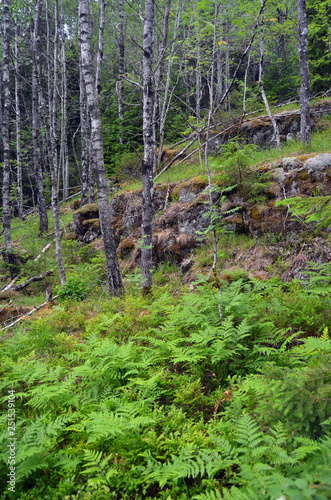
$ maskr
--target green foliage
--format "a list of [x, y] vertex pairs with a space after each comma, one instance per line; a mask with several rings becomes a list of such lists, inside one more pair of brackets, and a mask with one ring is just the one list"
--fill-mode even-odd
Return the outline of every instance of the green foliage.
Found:
[[[283, 286], [275, 280], [262, 283], [243, 274], [230, 284], [223, 284], [221, 300], [218, 291], [204, 279], [198, 280], [189, 291], [173, 279], [176, 269], [165, 264], [149, 297], [136, 293], [135, 283], [140, 276], [133, 276], [126, 297], [103, 301], [92, 294], [89, 300], [63, 303], [46, 316], [21, 326], [0, 345], [2, 410], [6, 409], [8, 389], [14, 387], [16, 396], [17, 474], [17, 496], [23, 500], [56, 498], [98, 500], [102, 498], [172, 499], [263, 498], [273, 500], [282, 494], [289, 498], [326, 499], [330, 488], [330, 451], [329, 426], [330, 342], [327, 325], [323, 324], [320, 337], [301, 338], [298, 331], [289, 331], [288, 324], [281, 328], [273, 304], [276, 296], [294, 310], [295, 299], [289, 300], [290, 294], [305, 298], [315, 290], [314, 299], [328, 300], [320, 290], [330, 285], [327, 274], [316, 268], [305, 285]], [[5, 478], [7, 454], [7, 423], [4, 410], [0, 422], [1, 462], [0, 472]], [[222, 301], [223, 320], [219, 316], [218, 304]], [[97, 266], [92, 257], [86, 266]], [[77, 267], [74, 277], [82, 279]], [[161, 274], [169, 276], [168, 280], [161, 280]], [[9, 498], [4, 488], [2, 498]]]
[[66, 300], [83, 300], [87, 295], [90, 288], [90, 282], [89, 278], [81, 275], [69, 275], [64, 286], [55, 288], [55, 292], [58, 296], [58, 301], [62, 302]]
[[290, 207], [292, 212], [297, 216], [303, 218], [308, 223], [312, 222], [316, 224], [316, 231], [320, 229], [325, 228], [331, 224], [331, 195], [326, 196], [315, 196], [307, 198], [297, 197], [279, 201], [276, 202], [276, 206], [284, 205]]
[[235, 139], [229, 141], [226, 145], [222, 146], [221, 155], [221, 164], [219, 168], [224, 174], [227, 182], [230, 183], [236, 183], [240, 188], [248, 182], [255, 175], [251, 167], [250, 157], [257, 149], [257, 147], [251, 144], [246, 145], [242, 145]]

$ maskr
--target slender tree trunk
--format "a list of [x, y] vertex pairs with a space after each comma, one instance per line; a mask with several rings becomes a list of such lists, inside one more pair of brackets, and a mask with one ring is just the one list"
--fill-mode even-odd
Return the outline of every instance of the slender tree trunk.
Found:
[[143, 56], [143, 129], [144, 155], [142, 165], [143, 199], [142, 226], [142, 240], [141, 259], [142, 285], [143, 293], [148, 293], [152, 285], [152, 229], [153, 207], [153, 175], [154, 153], [153, 126], [153, 75], [152, 70], [153, 48], [154, 26], [154, 0], [146, 0], [145, 5]]
[[17, 182], [17, 197], [18, 215], [21, 219], [23, 215], [23, 199], [22, 176], [21, 147], [21, 114], [20, 110], [19, 87], [19, 73], [18, 75], [19, 65], [18, 61], [19, 55], [18, 41], [19, 33], [19, 26], [18, 19], [16, 16], [15, 21], [15, 102], [16, 124], [16, 160]]
[[34, 32], [33, 37], [33, 65], [32, 88], [32, 124], [33, 146], [33, 155], [35, 176], [35, 180], [37, 191], [37, 199], [40, 221], [39, 229], [41, 233], [48, 230], [48, 223], [47, 212], [44, 193], [43, 176], [41, 162], [40, 135], [40, 119], [39, 92], [38, 92], [40, 73], [40, 56], [41, 52], [40, 43], [40, 28], [41, 22], [42, 0], [36, 0]]
[[123, 4], [123, 0], [119, 0], [119, 65], [118, 88], [118, 102], [119, 124], [119, 143], [123, 145], [123, 134], [124, 110], [124, 93], [123, 76], [125, 72], [125, 55], [124, 32], [124, 21]]
[[[229, 34], [229, 21], [227, 18], [225, 26], [225, 34], [226, 50], [225, 71], [225, 87], [226, 91], [228, 90], [230, 82], [230, 55]], [[231, 110], [230, 91], [227, 96], [226, 103], [226, 110], [228, 111], [229, 115], [231, 114]]]
[[[157, 158], [156, 170], [159, 171], [160, 166], [162, 157], [162, 152], [164, 143], [165, 133], [165, 125], [166, 119], [170, 105], [173, 92], [170, 92], [170, 87], [171, 73], [175, 48], [174, 44], [177, 36], [177, 32], [179, 27], [181, 12], [180, 8], [177, 8], [176, 18], [174, 27], [172, 47], [168, 58], [167, 65], [167, 69], [165, 86], [161, 111], [161, 113], [159, 109], [159, 115], [158, 119], [159, 123], [159, 149], [158, 153]], [[160, 98], [161, 94], [161, 79], [160, 84]], [[162, 80], [163, 78], [163, 70], [162, 68]], [[170, 1], [169, 3], [169, 12], [170, 10]], [[167, 38], [169, 33], [166, 33]]]
[[[60, 213], [59, 198], [58, 164], [57, 161], [57, 129], [58, 75], [59, 38], [59, 27], [58, 4], [58, 0], [54, 0], [54, 14], [55, 26], [54, 43], [53, 66], [53, 88], [51, 88], [50, 77], [48, 77], [49, 100], [50, 105], [49, 114], [49, 121], [51, 149], [50, 167], [51, 173], [52, 192], [51, 199], [52, 210], [54, 221], [54, 228], [56, 255], [56, 259], [59, 269], [61, 284], [64, 285], [66, 281], [66, 276], [63, 264], [61, 250], [61, 234], [59, 220]], [[51, 60], [50, 47], [50, 40], [47, 42], [48, 52], [47, 57], [49, 61]], [[47, 19], [48, 17], [48, 0], [46, 0], [47, 12]], [[48, 29], [48, 37], [50, 37], [50, 33]]]
[[306, 4], [306, 0], [297, 0], [298, 12], [299, 37], [298, 42], [299, 63], [301, 84], [300, 89], [300, 101], [301, 123], [300, 135], [301, 137], [301, 142], [309, 143], [311, 139], [311, 132], [310, 109], [309, 101], [310, 83], [309, 66], [308, 62], [307, 47], [308, 25], [307, 21]]
[[[97, 78], [93, 77], [90, 32], [89, 5], [89, 0], [79, 0], [79, 39], [82, 61], [82, 66], [89, 109], [91, 117], [91, 135], [93, 143], [93, 153], [95, 157], [95, 171], [98, 190], [100, 219], [107, 264], [107, 268], [109, 284], [109, 290], [111, 295], [118, 294], [122, 292], [122, 285], [115, 245], [111, 224], [111, 213], [109, 204], [108, 191], [104, 164], [102, 126], [98, 90], [96, 87]], [[101, 0], [103, 4], [105, 0]]]
[[[200, 45], [200, 40], [198, 40], [197, 47], [197, 52], [196, 69], [195, 73], [196, 77], [196, 117], [197, 123], [199, 123], [201, 119], [201, 70], [200, 66], [201, 62]], [[200, 37], [199, 33], [197, 37]]]
[[9, 266], [12, 279], [14, 278], [15, 272], [12, 251], [11, 226], [10, 193], [10, 111], [11, 105], [10, 82], [10, 70], [9, 66], [10, 50], [10, 34], [9, 11], [9, 0], [4, 0], [3, 3], [3, 77], [4, 103], [2, 129], [3, 153], [3, 184], [2, 188], [3, 218], [3, 225], [5, 245], [5, 258]]
[[[279, 149], [281, 148], [280, 137], [278, 126], [274, 117], [271, 112], [267, 97], [264, 90], [263, 81], [263, 71], [264, 49], [264, 41], [263, 24], [262, 20], [262, 31], [260, 39], [260, 50], [259, 73], [259, 85], [261, 93], [266, 109], [268, 115], [271, 121], [274, 131], [275, 136], [276, 144]], [[263, 0], [259, 0], [261, 1], [261, 9], [263, 5]]]
[[[95, 158], [93, 148], [92, 130], [91, 119], [89, 108], [89, 105], [87, 105], [88, 117], [88, 135], [89, 139], [88, 144], [88, 181], [89, 199], [89, 203], [95, 203], [96, 199], [95, 194], [95, 179], [94, 175], [95, 167]], [[88, 96], [87, 99], [88, 101]]]
[[246, 104], [247, 86], [247, 82], [248, 72], [250, 65], [251, 53], [251, 49], [248, 54], [248, 59], [245, 71], [244, 80], [244, 84], [243, 103], [243, 118], [246, 114]]
[[81, 202], [81, 206], [87, 203], [89, 198], [89, 165], [88, 150], [89, 136], [88, 117], [86, 100], [85, 81], [84, 83], [81, 54], [81, 52], [79, 49], [79, 61], [80, 83], [80, 110], [81, 132], [81, 167], [82, 175]]
[[223, 94], [223, 50], [222, 48], [218, 48], [217, 53], [217, 102], [219, 102]]
[[61, 48], [62, 70], [62, 90], [61, 109], [62, 113], [61, 134], [62, 162], [63, 194], [63, 200], [67, 199], [69, 196], [69, 162], [68, 139], [67, 135], [68, 121], [67, 113], [68, 101], [67, 71], [66, 66], [66, 56], [65, 45], [64, 24], [63, 0], [61, 0]]
[[170, 8], [171, 4], [171, 0], [165, 0], [164, 8], [162, 37], [160, 50], [159, 57], [159, 63], [158, 68], [156, 73], [154, 109], [154, 123], [155, 131], [154, 135], [155, 137], [155, 141], [157, 141], [160, 132], [159, 127], [161, 107], [161, 97], [163, 81], [164, 69], [165, 58], [168, 39], [169, 27]]
[[[217, 2], [215, 0], [214, 9], [214, 23], [213, 44], [211, 61], [210, 78], [208, 83], [209, 87], [209, 108], [206, 133], [205, 154], [205, 163], [208, 179], [208, 185], [209, 203], [211, 215], [212, 215], [214, 208], [212, 193], [212, 182], [208, 159], [209, 141], [209, 137], [214, 107], [214, 60], [216, 56], [216, 25], [218, 10]], [[222, 291], [220, 281], [218, 277], [216, 269], [217, 263], [217, 256], [218, 258], [217, 249], [218, 239], [215, 224], [212, 229], [213, 243], [213, 262], [211, 271], [218, 287], [220, 298], [222, 295]], [[218, 309], [221, 321], [223, 318], [222, 306], [220, 301]]]

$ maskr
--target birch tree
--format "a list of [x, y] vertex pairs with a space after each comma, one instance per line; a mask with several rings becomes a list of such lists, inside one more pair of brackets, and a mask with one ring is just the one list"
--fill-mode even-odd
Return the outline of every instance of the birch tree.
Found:
[[4, 94], [2, 124], [3, 158], [3, 184], [2, 188], [3, 204], [3, 227], [6, 253], [5, 258], [9, 266], [12, 278], [15, 272], [12, 251], [11, 224], [10, 195], [10, 136], [10, 109], [11, 105], [10, 82], [10, 68], [9, 64], [10, 56], [10, 32], [9, 9], [9, 0], [4, 0], [3, 5], [3, 41], [4, 45], [3, 50], [3, 88]]
[[23, 211], [23, 197], [22, 174], [21, 149], [21, 121], [20, 100], [19, 93], [20, 89], [19, 74], [19, 31], [20, 27], [19, 25], [17, 15], [15, 18], [15, 53], [14, 51], [15, 59], [15, 103], [16, 125], [16, 161], [17, 183], [17, 198], [18, 216], [22, 219]]
[[39, 212], [40, 223], [39, 228], [41, 233], [48, 231], [48, 221], [46, 205], [44, 193], [42, 165], [41, 158], [40, 133], [40, 118], [39, 93], [38, 88], [40, 84], [40, 68], [41, 42], [40, 38], [41, 26], [42, 0], [36, 0], [34, 28], [32, 40], [33, 57], [32, 86], [32, 125], [33, 147], [33, 156], [35, 180], [37, 191], [37, 200]]
[[[105, 251], [110, 295], [118, 295], [122, 290], [122, 284], [114, 239], [111, 224], [111, 215], [108, 196], [108, 190], [105, 172], [103, 152], [103, 142], [102, 127], [99, 98], [99, 94], [96, 85], [98, 79], [93, 73], [90, 30], [89, 0], [79, 0], [79, 44], [81, 53], [82, 67], [82, 71], [84, 79], [89, 110], [91, 118], [91, 139], [93, 143], [93, 152], [95, 159], [94, 167], [98, 191], [100, 221]], [[105, 0], [100, 0], [103, 4]]]
[[[63, 286], [66, 282], [66, 276], [63, 264], [61, 252], [61, 234], [59, 220], [60, 213], [59, 198], [58, 168], [57, 153], [57, 132], [58, 76], [59, 41], [59, 27], [58, 0], [54, 0], [54, 39], [53, 62], [53, 85], [51, 85], [51, 70], [48, 71], [49, 117], [49, 132], [51, 151], [50, 165], [52, 189], [51, 200], [52, 210], [54, 221], [54, 228], [56, 255], [56, 259], [59, 270], [61, 283]], [[50, 63], [51, 59], [50, 46], [49, 11], [48, 0], [46, 0], [47, 18], [47, 59]]]
[[301, 83], [300, 88], [300, 103], [301, 121], [300, 134], [301, 142], [309, 143], [311, 138], [311, 132], [310, 109], [309, 102], [310, 82], [309, 67], [307, 50], [308, 25], [307, 21], [306, 4], [306, 0], [297, 0], [298, 14], [298, 26], [299, 30], [298, 47], [299, 58], [300, 76]]
[[153, 115], [153, 73], [152, 69], [154, 29], [154, 0], [146, 0], [145, 5], [145, 13], [143, 33], [143, 102], [143, 131], [144, 153], [142, 165], [143, 199], [142, 222], [142, 237], [141, 260], [142, 284], [143, 293], [148, 293], [152, 285], [152, 229], [153, 207], [153, 176], [154, 154]]

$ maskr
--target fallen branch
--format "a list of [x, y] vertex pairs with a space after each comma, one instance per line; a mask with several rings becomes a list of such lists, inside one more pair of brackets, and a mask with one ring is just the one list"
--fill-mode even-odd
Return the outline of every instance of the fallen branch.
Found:
[[[16, 320], [8, 325], [3, 327], [1, 330], [3, 331], [14, 326], [15, 325], [20, 321], [25, 318], [31, 315], [35, 312], [37, 311], [48, 304], [50, 303], [46, 301], [47, 302], [42, 303], [41, 305], [37, 306], [28, 313], [21, 316]], [[54, 299], [58, 297], [59, 296], [56, 296], [52, 298]]]
[[33, 282], [42, 281], [45, 277], [51, 275], [53, 272], [53, 268], [52, 270], [48, 271], [43, 275], [44, 274], [39, 274], [41, 275], [31, 277], [25, 281], [19, 284], [12, 287], [11, 289], [14, 291], [20, 291], [25, 288], [31, 283]]
[[8, 307], [12, 304], [12, 299], [11, 299], [8, 304], [7, 304], [3, 307], [0, 309], [0, 314]]
[[18, 279], [18, 277], [15, 277], [11, 282], [0, 290], [0, 293], [4, 292], [10, 289], [11, 289], [11, 287], [15, 284]]
[[34, 260], [35, 261], [39, 260], [39, 259], [42, 255], [44, 253], [51, 247], [52, 242], [49, 242], [42, 250], [40, 253]]

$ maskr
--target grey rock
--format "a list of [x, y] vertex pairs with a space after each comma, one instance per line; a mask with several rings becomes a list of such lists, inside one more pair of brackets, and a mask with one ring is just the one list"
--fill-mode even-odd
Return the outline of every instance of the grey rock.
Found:
[[283, 168], [277, 168], [272, 172], [272, 176], [273, 180], [274, 180], [280, 183], [284, 183], [286, 179], [286, 174]]
[[324, 154], [320, 154], [313, 158], [308, 159], [305, 163], [305, 166], [308, 170], [309, 175], [315, 171], [322, 171], [326, 169], [327, 168], [331, 167], [331, 154], [327, 154], [323, 153]]

